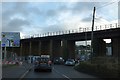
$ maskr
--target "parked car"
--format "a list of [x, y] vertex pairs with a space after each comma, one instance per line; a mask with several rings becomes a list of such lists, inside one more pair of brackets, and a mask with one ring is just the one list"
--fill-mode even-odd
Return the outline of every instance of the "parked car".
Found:
[[75, 64], [75, 63], [74, 59], [68, 59], [67, 61], [66, 59], [65, 65], [74, 66]]
[[86, 61], [90, 59], [90, 53], [89, 53], [85, 55], [80, 55], [80, 61]]
[[51, 72], [52, 70], [52, 60], [51, 62], [50, 58], [46, 57], [39, 57], [41, 58], [37, 58], [34, 64], [34, 71], [46, 71], [46, 70]]
[[53, 62], [55, 63], [53, 64], [64, 64], [64, 59], [61, 57], [58, 57], [54, 58]]

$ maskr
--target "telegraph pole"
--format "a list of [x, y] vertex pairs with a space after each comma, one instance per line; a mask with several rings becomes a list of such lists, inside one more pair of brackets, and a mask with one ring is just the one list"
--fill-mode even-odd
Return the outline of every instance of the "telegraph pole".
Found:
[[94, 53], [93, 52], [93, 37], [94, 25], [95, 13], [95, 6], [93, 10], [93, 15], [92, 26], [91, 39], [91, 58], [92, 58]]

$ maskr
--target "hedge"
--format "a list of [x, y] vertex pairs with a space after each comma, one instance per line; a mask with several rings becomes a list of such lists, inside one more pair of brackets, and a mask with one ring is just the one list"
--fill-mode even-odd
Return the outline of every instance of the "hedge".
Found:
[[95, 75], [102, 78], [118, 78], [120, 73], [120, 64], [111, 62], [105, 63], [104, 61], [103, 64], [101, 59], [101, 61], [97, 59], [98, 60], [93, 59], [95, 60], [91, 63], [90, 61], [85, 62], [81, 62], [76, 66], [73, 68], [78, 71], [83, 72], [90, 74]]

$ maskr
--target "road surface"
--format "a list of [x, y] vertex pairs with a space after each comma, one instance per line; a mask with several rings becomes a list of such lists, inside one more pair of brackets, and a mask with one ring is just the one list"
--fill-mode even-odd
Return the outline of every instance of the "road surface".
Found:
[[50, 78], [48, 79], [53, 78], [64, 78], [68, 80], [72, 80], [76, 78], [97, 78], [97, 77], [83, 73], [77, 71], [73, 69], [73, 66], [58, 65], [57, 65], [53, 65], [52, 72], [45, 72], [47, 71], [43, 72], [44, 71], [40, 72], [34, 72], [34, 71], [33, 67], [32, 70], [23, 78], [43, 78], [41, 79], [46, 78]]

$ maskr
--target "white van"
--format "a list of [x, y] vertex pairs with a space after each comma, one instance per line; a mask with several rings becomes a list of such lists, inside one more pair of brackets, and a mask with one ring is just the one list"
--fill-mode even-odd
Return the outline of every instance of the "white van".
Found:
[[28, 59], [28, 63], [33, 63], [33, 56], [28, 56], [27, 61]]
[[35, 60], [41, 56], [28, 56], [28, 63], [34, 63]]

